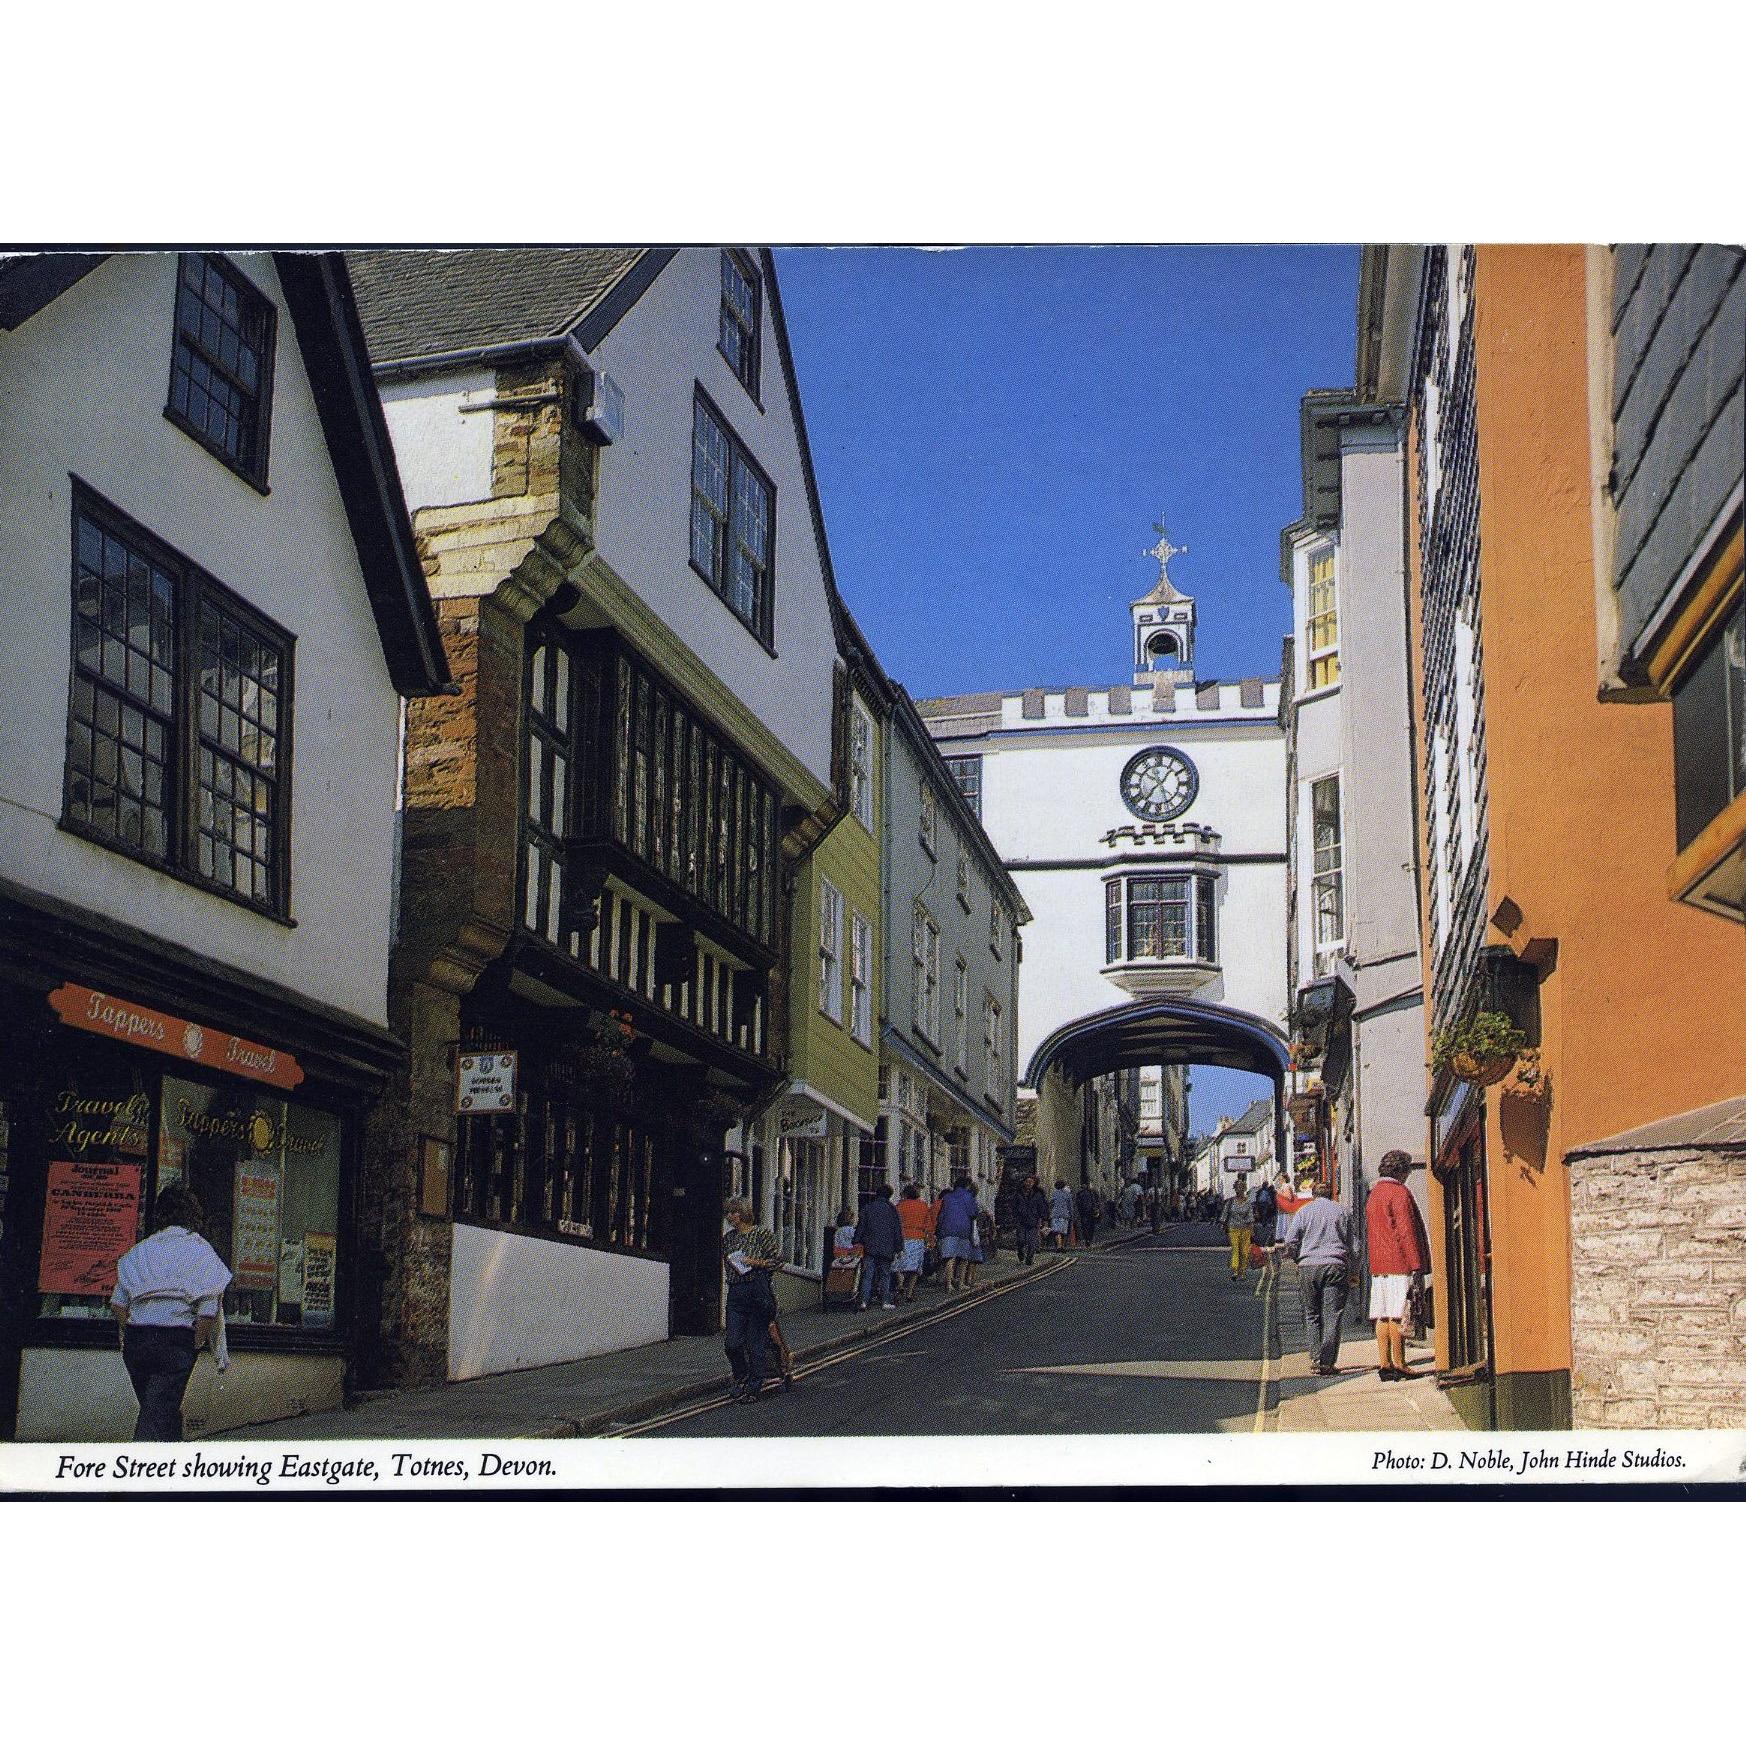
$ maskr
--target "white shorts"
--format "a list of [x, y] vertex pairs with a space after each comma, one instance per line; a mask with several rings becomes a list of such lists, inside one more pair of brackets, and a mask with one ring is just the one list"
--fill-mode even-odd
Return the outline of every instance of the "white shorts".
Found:
[[1399, 1321], [1405, 1313], [1411, 1275], [1379, 1275], [1372, 1278], [1368, 1315], [1371, 1320]]

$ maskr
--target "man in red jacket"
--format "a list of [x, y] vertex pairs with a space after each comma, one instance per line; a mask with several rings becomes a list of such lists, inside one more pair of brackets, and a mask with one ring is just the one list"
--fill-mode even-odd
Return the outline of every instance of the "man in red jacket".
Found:
[[1369, 1270], [1372, 1278], [1369, 1313], [1375, 1324], [1381, 1381], [1389, 1382], [1408, 1377], [1402, 1321], [1410, 1291], [1429, 1267], [1428, 1242], [1420, 1215], [1404, 1180], [1412, 1165], [1407, 1153], [1395, 1149], [1386, 1153], [1379, 1164], [1379, 1178], [1365, 1203]]

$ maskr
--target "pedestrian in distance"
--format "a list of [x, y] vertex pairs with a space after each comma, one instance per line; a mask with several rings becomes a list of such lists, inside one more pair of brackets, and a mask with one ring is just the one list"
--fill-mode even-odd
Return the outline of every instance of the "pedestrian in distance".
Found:
[[221, 1371], [229, 1365], [223, 1338], [222, 1297], [233, 1275], [201, 1233], [202, 1211], [194, 1193], [174, 1183], [158, 1192], [147, 1236], [121, 1256], [110, 1304], [119, 1324], [122, 1358], [139, 1406], [133, 1440], [148, 1442], [180, 1442], [183, 1437], [183, 1400], [200, 1351], [210, 1348]]
[[1255, 1243], [1266, 1248], [1274, 1242], [1276, 1233], [1277, 1201], [1275, 1191], [1271, 1185], [1263, 1179], [1255, 1194]]
[[1247, 1190], [1246, 1177], [1238, 1176], [1233, 1197], [1225, 1203], [1221, 1218], [1230, 1246], [1230, 1267], [1232, 1280], [1240, 1279], [1247, 1268], [1256, 1217], [1255, 1205]]
[[892, 1192], [889, 1183], [880, 1183], [873, 1196], [862, 1209], [854, 1236], [864, 1254], [861, 1294], [857, 1309], [865, 1312], [877, 1296], [884, 1310], [897, 1308], [893, 1295], [893, 1264], [904, 1248], [904, 1234], [897, 1210], [892, 1203]]
[[1405, 1151], [1392, 1150], [1384, 1154], [1379, 1166], [1379, 1178], [1366, 1200], [1366, 1243], [1371, 1280], [1369, 1315], [1375, 1326], [1381, 1381], [1390, 1382], [1407, 1378], [1411, 1373], [1407, 1365], [1403, 1321], [1409, 1299], [1422, 1291], [1423, 1276], [1430, 1266], [1428, 1237], [1416, 1204], [1404, 1183], [1412, 1162]]
[[972, 1197], [972, 1209], [971, 1252], [967, 1260], [966, 1273], [966, 1286], [974, 1283], [977, 1269], [993, 1250], [992, 1222], [986, 1210], [982, 1208], [974, 1182], [966, 1184]]
[[1138, 1223], [1138, 1214], [1141, 1192], [1138, 1182], [1131, 1179], [1122, 1186], [1116, 1201], [1116, 1214], [1123, 1224], [1131, 1227]]
[[1026, 1177], [1014, 1201], [1014, 1215], [1017, 1253], [1021, 1264], [1028, 1267], [1034, 1265], [1040, 1230], [1049, 1215], [1049, 1197], [1043, 1192], [1036, 1176], [1032, 1174]]
[[943, 1265], [945, 1290], [952, 1292], [967, 1288], [969, 1281], [968, 1269], [975, 1246], [976, 1198], [966, 1179], [960, 1176], [939, 1200], [936, 1224], [937, 1241]]
[[1341, 1320], [1353, 1282], [1353, 1233], [1350, 1213], [1320, 1195], [1316, 1178], [1307, 1175], [1299, 1179], [1298, 1188], [1306, 1202], [1294, 1213], [1283, 1247], [1297, 1265], [1309, 1355], [1316, 1375], [1336, 1376]]
[[1102, 1198], [1089, 1183], [1080, 1187], [1074, 1198], [1079, 1240], [1082, 1245], [1088, 1248], [1093, 1244], [1102, 1208]]
[[934, 1210], [922, 1197], [917, 1183], [906, 1183], [895, 1207], [903, 1238], [903, 1249], [894, 1266], [898, 1299], [903, 1305], [915, 1302], [928, 1246], [933, 1236]]
[[[772, 1231], [755, 1222], [749, 1201], [737, 1198], [729, 1200], [723, 1210], [727, 1227], [722, 1240], [723, 1263], [727, 1278], [724, 1345], [733, 1375], [732, 1399], [738, 1404], [751, 1404], [761, 1397], [770, 1369], [769, 1325], [777, 1313], [771, 1276], [780, 1263], [780, 1252]], [[784, 1388], [792, 1386], [792, 1377], [783, 1377]]]
[[1064, 1180], [1057, 1180], [1054, 1190], [1050, 1198], [1050, 1232], [1054, 1247], [1057, 1251], [1064, 1249], [1073, 1218], [1073, 1198]]

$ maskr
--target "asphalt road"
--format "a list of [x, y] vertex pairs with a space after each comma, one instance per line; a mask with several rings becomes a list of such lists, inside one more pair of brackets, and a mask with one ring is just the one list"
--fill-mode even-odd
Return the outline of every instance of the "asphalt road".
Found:
[[[947, 1309], [941, 1318], [803, 1367], [792, 1393], [770, 1392], [749, 1407], [711, 1403], [685, 1408], [629, 1434], [690, 1437], [1024, 1434], [1250, 1431], [1261, 1403], [1262, 1357], [1272, 1300], [1256, 1273], [1234, 1283], [1215, 1226], [1179, 1226], [1116, 1249], [1074, 1255], [1068, 1267]], [[1296, 1306], [1288, 1287], [1287, 1325]]]

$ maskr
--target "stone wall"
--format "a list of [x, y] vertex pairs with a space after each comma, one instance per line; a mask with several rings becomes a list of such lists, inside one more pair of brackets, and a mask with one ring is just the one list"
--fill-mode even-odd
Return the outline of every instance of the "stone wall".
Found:
[[1655, 1150], [1577, 1152], [1570, 1157], [1573, 1258], [1573, 1423], [1576, 1428], [1746, 1428], [1746, 1154], [1736, 1148], [1689, 1145]]

